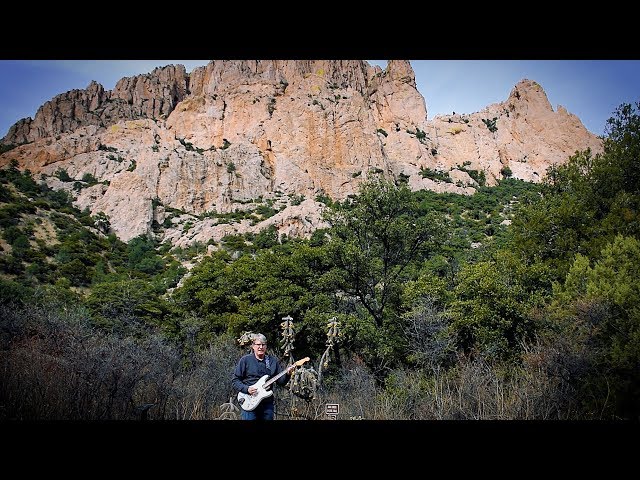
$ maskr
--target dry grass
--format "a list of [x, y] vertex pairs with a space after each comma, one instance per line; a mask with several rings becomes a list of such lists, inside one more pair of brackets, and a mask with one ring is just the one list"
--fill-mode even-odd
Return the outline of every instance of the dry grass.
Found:
[[[207, 350], [187, 355], [176, 346], [155, 335], [119, 337], [98, 331], [87, 323], [86, 313], [80, 309], [58, 309], [42, 305], [21, 310], [0, 306], [0, 420], [118, 420], [141, 419], [144, 407], [151, 405], [146, 414], [149, 419], [178, 420], [238, 419], [238, 411], [231, 385], [231, 373], [240, 354], [232, 338], [224, 337], [214, 339]], [[547, 374], [559, 354], [538, 345], [528, 348], [522, 365], [508, 367], [492, 365], [478, 359], [459, 357], [451, 369], [437, 369], [432, 362], [422, 368], [395, 370], [381, 383], [359, 358], [350, 359], [332, 373], [310, 401], [293, 396], [286, 389], [276, 388], [277, 419], [327, 420], [326, 404], [339, 404], [339, 419], [391, 420], [531, 420], [579, 418], [570, 386], [559, 377]]]

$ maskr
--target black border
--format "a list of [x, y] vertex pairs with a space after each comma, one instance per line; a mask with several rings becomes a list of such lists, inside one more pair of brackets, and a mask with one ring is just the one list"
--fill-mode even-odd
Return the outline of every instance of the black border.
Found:
[[590, 9], [585, 5], [561, 9], [558, 4], [499, 4], [487, 1], [472, 5], [457, 3], [424, 4], [412, 3], [362, 4], [349, 11], [340, 4], [304, 4], [266, 3], [258, 5], [223, 5], [173, 4], [169, 7], [127, 4], [92, 13], [46, 4], [37, 8], [38, 17], [7, 17], [6, 23], [13, 28], [0, 29], [0, 59], [160, 59], [173, 58], [196, 59], [483, 59], [523, 60], [532, 59], [640, 59], [640, 53], [635, 16], [623, 7]]

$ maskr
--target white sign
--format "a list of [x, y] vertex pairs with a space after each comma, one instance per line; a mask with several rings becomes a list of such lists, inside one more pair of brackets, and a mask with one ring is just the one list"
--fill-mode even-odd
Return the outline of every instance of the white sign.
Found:
[[330, 416], [339, 414], [339, 404], [326, 404], [325, 413]]

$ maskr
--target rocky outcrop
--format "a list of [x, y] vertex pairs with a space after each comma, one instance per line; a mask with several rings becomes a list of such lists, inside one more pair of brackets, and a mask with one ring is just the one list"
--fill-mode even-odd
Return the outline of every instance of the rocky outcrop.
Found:
[[188, 92], [188, 76], [183, 65], [169, 66], [154, 69], [150, 74], [122, 78], [112, 91], [105, 91], [103, 86], [94, 81], [84, 90], [75, 89], [59, 95], [47, 102], [39, 108], [33, 120], [30, 118], [22, 119], [13, 126], [1, 142], [5, 144], [23, 144], [71, 132], [79, 128], [93, 125], [105, 127], [121, 121], [142, 118], [158, 119], [167, 117], [179, 102], [185, 98]]
[[[45, 176], [47, 183], [73, 192], [77, 206], [109, 215], [112, 228], [124, 241], [141, 234], [155, 234], [179, 244], [219, 238], [230, 231], [254, 232], [273, 224], [283, 234], [308, 235], [320, 225], [321, 204], [311, 200], [324, 195], [338, 200], [357, 192], [361, 182], [378, 174], [406, 182], [410, 188], [470, 194], [476, 191], [478, 174], [483, 171], [487, 184], [494, 184], [508, 172], [515, 177], [539, 182], [550, 165], [565, 161], [577, 150], [601, 150], [600, 140], [586, 130], [578, 118], [560, 107], [554, 112], [541, 86], [529, 79], [517, 83], [507, 100], [474, 113], [439, 116], [428, 122], [425, 100], [417, 91], [413, 69], [408, 61], [391, 60], [384, 70], [361, 61], [228, 60], [211, 62], [187, 75], [182, 65], [158, 68], [149, 74], [121, 79], [111, 92], [96, 84], [58, 96], [41, 107], [33, 120], [25, 118], [12, 127], [2, 143], [23, 144], [0, 156], [0, 167], [15, 159], [21, 167]], [[219, 221], [224, 214], [255, 210], [268, 205], [282, 211], [271, 217], [229, 224]], [[70, 183], [62, 184], [54, 175], [61, 168], [77, 181], [90, 174], [100, 183], [73, 190]], [[166, 216], [170, 211], [181, 211], [183, 216]], [[299, 210], [298, 205], [306, 205], [302, 218]]]
[[438, 153], [436, 157], [440, 164], [451, 166], [467, 163], [467, 169], [484, 170], [489, 184], [495, 184], [497, 179], [502, 178], [501, 170], [507, 167], [515, 178], [536, 182], [541, 181], [548, 167], [559, 162], [564, 162], [578, 150], [590, 149], [595, 152], [602, 151], [601, 140], [586, 130], [578, 118], [560, 105], [555, 113], [542, 87], [534, 81], [524, 79], [513, 88], [508, 99], [504, 102], [493, 104], [478, 112], [466, 115], [437, 116], [429, 125], [428, 135], [435, 140], [434, 145]]

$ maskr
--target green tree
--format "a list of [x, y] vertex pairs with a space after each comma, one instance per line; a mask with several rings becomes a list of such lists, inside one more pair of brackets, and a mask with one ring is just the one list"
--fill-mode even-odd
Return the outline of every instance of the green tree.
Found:
[[573, 383], [589, 416], [637, 419], [640, 414], [640, 282], [640, 239], [618, 235], [610, 244], [606, 245], [592, 267], [588, 258], [578, 254], [563, 284], [557, 284], [554, 289], [554, 298], [549, 310], [552, 317], [559, 325], [558, 335], [571, 341], [569, 345], [572, 360], [563, 362], [568, 365], [581, 363], [588, 366], [581, 371], [571, 371], [565, 376], [573, 379]]
[[164, 268], [165, 261], [157, 254], [155, 249], [157, 245], [155, 241], [146, 237], [144, 234], [134, 238], [127, 244], [128, 256], [128, 265], [130, 269], [140, 271], [149, 274], [153, 274], [161, 272]]
[[258, 233], [252, 243], [258, 248], [270, 248], [278, 243], [278, 233], [277, 228], [273, 225], [263, 229]]
[[147, 324], [161, 324], [167, 308], [164, 300], [158, 296], [150, 282], [139, 279], [128, 279], [101, 283], [94, 286], [86, 300], [86, 304], [92, 312], [96, 323], [106, 329], [120, 333], [131, 333], [144, 330]]
[[638, 111], [640, 104], [636, 103], [635, 108], [629, 104], [622, 104], [608, 121], [607, 136], [604, 140], [602, 153], [594, 156], [590, 150], [577, 153], [565, 164], [550, 168], [545, 179], [541, 197], [525, 206], [515, 216], [513, 224], [513, 247], [517, 249], [531, 261], [543, 261], [558, 272], [556, 280], [561, 281], [567, 273], [576, 254], [585, 255], [594, 261], [604, 248], [617, 234], [638, 237], [640, 232], [640, 118]]
[[[602, 185], [603, 195], [608, 191], [623, 191], [633, 195], [640, 195], [640, 102], [636, 102], [635, 105], [624, 103], [615, 111], [614, 116], [608, 119], [605, 131], [606, 136], [604, 148], [605, 154], [601, 165], [599, 165], [597, 174], [599, 181]], [[615, 198], [610, 198], [611, 203], [615, 203]]]
[[330, 287], [338, 301], [339, 311], [345, 315], [343, 347], [358, 352], [369, 366], [375, 370], [381, 379], [385, 377], [390, 365], [405, 362], [407, 342], [404, 326], [402, 294], [407, 282], [418, 275], [419, 265], [435, 251], [446, 236], [443, 222], [439, 216], [432, 212], [423, 213], [406, 185], [398, 185], [383, 178], [378, 178], [362, 184], [358, 195], [341, 204], [336, 204], [325, 213], [331, 226], [326, 233], [330, 239], [326, 245], [330, 262], [334, 266], [322, 279], [323, 283]]
[[444, 227], [440, 219], [433, 215], [419, 215], [419, 205], [412, 199], [411, 191], [404, 185], [398, 186], [386, 179], [376, 179], [362, 184], [358, 195], [346, 204], [329, 209], [326, 216], [331, 225], [329, 233], [332, 239], [329, 250], [338, 269], [336, 277], [338, 284], [347, 294], [355, 296], [370, 315], [378, 327], [383, 325], [386, 311], [391, 304], [396, 308], [409, 265], [428, 256], [438, 241], [443, 239]]
[[33, 289], [20, 283], [0, 277], [0, 306], [15, 304], [24, 304], [28, 302], [33, 293]]
[[448, 314], [451, 320], [451, 331], [457, 339], [457, 347], [466, 352], [476, 351], [491, 359], [503, 359], [512, 358], [519, 354], [523, 341], [531, 339], [536, 331], [536, 325], [531, 315], [531, 309], [545, 305], [546, 292], [550, 291], [550, 278], [548, 270], [541, 264], [527, 266], [515, 253], [503, 250], [496, 253], [492, 259], [474, 264], [466, 264], [458, 275], [454, 298], [449, 307]]
[[217, 251], [192, 270], [191, 274], [172, 296], [176, 309], [177, 315], [185, 317], [193, 316], [201, 320], [200, 343], [216, 334], [227, 332], [236, 336], [247, 330], [260, 331], [273, 339], [279, 338], [281, 318], [290, 314], [300, 329], [305, 329], [305, 336], [301, 337], [300, 348], [323, 349], [326, 337], [322, 331], [334, 306], [324, 284], [320, 278], [329, 268], [328, 259], [322, 248], [311, 248], [304, 242], [288, 242], [289, 248], [279, 246], [270, 250], [262, 250], [253, 255], [244, 255], [232, 262], [230, 256], [224, 251]]

